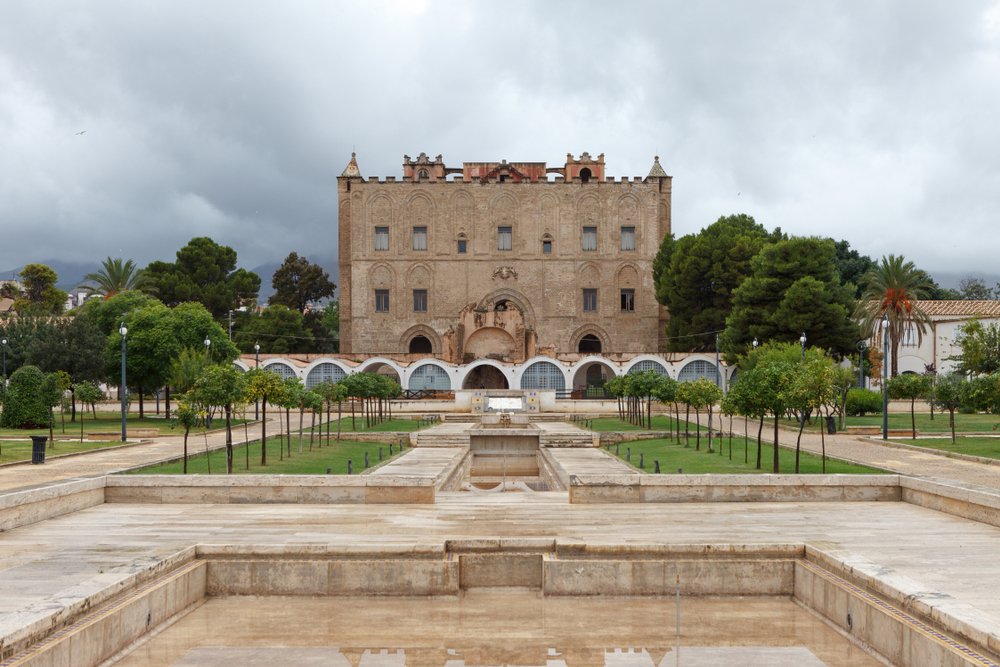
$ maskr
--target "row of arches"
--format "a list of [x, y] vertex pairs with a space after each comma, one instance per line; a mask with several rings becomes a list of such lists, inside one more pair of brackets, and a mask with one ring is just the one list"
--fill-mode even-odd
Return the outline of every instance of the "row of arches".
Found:
[[[426, 390], [448, 391], [462, 389], [529, 389], [562, 392], [602, 386], [611, 377], [650, 370], [683, 382], [706, 378], [722, 386], [727, 376], [728, 368], [718, 368], [709, 356], [694, 355], [680, 362], [670, 362], [653, 355], [644, 355], [624, 365], [613, 363], [600, 356], [588, 356], [576, 362], [569, 363], [545, 357], [531, 359], [522, 364], [508, 364], [486, 359], [463, 365], [454, 365], [430, 359], [405, 367], [390, 359], [372, 358], [352, 368], [337, 360], [320, 359], [301, 369], [284, 359], [269, 359], [260, 366], [283, 377], [300, 379], [308, 389], [326, 381], [338, 382], [351, 373], [366, 372], [383, 374], [395, 378], [404, 389], [413, 391]], [[251, 367], [243, 358], [233, 364], [246, 371]]]

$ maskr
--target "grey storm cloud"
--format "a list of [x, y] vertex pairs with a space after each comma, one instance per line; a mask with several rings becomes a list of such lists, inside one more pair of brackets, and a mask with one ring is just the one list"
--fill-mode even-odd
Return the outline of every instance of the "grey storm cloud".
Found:
[[446, 163], [498, 159], [561, 162], [567, 152], [606, 153], [609, 175], [645, 175], [656, 153], [674, 180], [674, 233], [692, 233], [724, 214], [745, 212], [788, 233], [840, 237], [871, 256], [900, 252], [930, 271], [995, 271], [1000, 198], [1000, 2], [631, 2], [268, 2], [7, 0], [0, 11], [0, 269], [49, 258], [86, 262], [110, 256], [165, 260], [192, 237], [206, 235], [237, 249], [243, 266], [278, 261], [288, 253], [336, 256], [336, 178], [355, 149], [364, 176], [400, 175], [402, 154], [443, 154]]

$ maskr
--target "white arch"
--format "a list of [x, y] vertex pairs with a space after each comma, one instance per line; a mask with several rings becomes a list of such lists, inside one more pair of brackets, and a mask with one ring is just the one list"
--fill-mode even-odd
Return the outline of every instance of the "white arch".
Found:
[[[302, 371], [296, 365], [286, 358], [273, 358], [262, 362], [260, 367], [265, 370], [267, 370], [272, 366], [284, 366], [290, 369], [295, 377], [301, 381], [303, 378]], [[287, 373], [279, 372], [277, 373], [282, 377], [287, 377]]]
[[302, 376], [308, 387], [310, 375], [321, 365], [328, 364], [332, 365], [342, 371], [345, 377], [351, 374], [352, 370], [340, 361], [329, 358], [320, 358], [310, 363], [304, 370]]
[[534, 364], [538, 362], [547, 362], [552, 364], [558, 368], [562, 375], [564, 388], [572, 386], [572, 372], [563, 362], [544, 355], [537, 355], [514, 367], [514, 372], [516, 379], [516, 383], [509, 385], [513, 388], [522, 389], [521, 382], [524, 372]]
[[241, 360], [242, 359], [237, 358], [232, 362], [234, 366], [238, 367], [244, 372], [248, 371], [251, 367], [246, 363]]
[[488, 359], [479, 359], [467, 365], [458, 368], [458, 378], [452, 385], [459, 388], [464, 387], [466, 379], [474, 369], [484, 365], [492, 366], [501, 372], [507, 380], [508, 387], [515, 388], [514, 373], [514, 368], [497, 361]]
[[372, 366], [381, 365], [386, 365], [392, 368], [400, 379], [401, 381], [404, 377], [405, 369], [393, 360], [381, 357], [375, 357], [366, 360], [357, 366], [354, 372], [373, 372], [369, 370]]
[[[716, 377], [714, 381], [721, 387], [724, 382], [723, 374], [720, 367], [716, 365], [714, 356], [698, 354], [687, 357], [678, 371], [678, 380], [681, 381], [681, 376], [685, 371], [689, 367], [696, 364], [707, 364], [710, 368], [714, 370]], [[699, 375], [699, 377], [704, 377], [711, 380], [711, 376]]]
[[430, 366], [434, 366], [444, 371], [448, 379], [449, 385], [447, 389], [451, 390], [455, 388], [454, 373], [454, 368], [448, 366], [440, 361], [428, 359], [415, 364], [407, 368], [405, 377], [400, 377], [404, 384], [405, 388], [412, 389], [410, 386], [411, 379], [417, 370], [423, 367]]
[[622, 370], [621, 375], [625, 375], [631, 372], [634, 367], [644, 361], [651, 361], [657, 363], [667, 371], [667, 375], [676, 379], [677, 371], [675, 364], [666, 360], [660, 356], [649, 354], [644, 354], [636, 357], [629, 362]]
[[575, 390], [576, 386], [575, 381], [578, 374], [585, 367], [590, 364], [595, 363], [599, 364], [610, 370], [613, 376], [618, 376], [622, 374], [620, 366], [606, 358], [598, 355], [587, 355], [569, 366], [569, 376], [572, 382], [566, 386], [568, 387], [572, 386]]

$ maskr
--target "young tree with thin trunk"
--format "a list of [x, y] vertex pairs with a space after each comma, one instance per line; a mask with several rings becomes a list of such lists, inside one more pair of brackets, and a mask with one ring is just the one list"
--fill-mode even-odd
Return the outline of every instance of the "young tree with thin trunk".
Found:
[[911, 404], [911, 434], [914, 440], [917, 436], [915, 421], [915, 401], [926, 396], [929, 392], [931, 387], [931, 380], [929, 376], [912, 373], [905, 373], [890, 379], [887, 385], [889, 397], [895, 399], [909, 399]]
[[262, 410], [261, 415], [261, 466], [267, 466], [267, 443], [266, 434], [267, 412], [267, 402], [281, 391], [281, 378], [274, 373], [260, 368], [255, 368], [246, 372], [245, 376], [246, 380], [245, 401], [250, 402], [260, 401]]

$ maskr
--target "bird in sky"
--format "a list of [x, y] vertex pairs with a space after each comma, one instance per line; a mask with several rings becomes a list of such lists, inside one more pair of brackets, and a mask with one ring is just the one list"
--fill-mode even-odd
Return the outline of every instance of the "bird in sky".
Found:
[[86, 133], [86, 130], [85, 130], [74, 133], [78, 136], [82, 135]]

